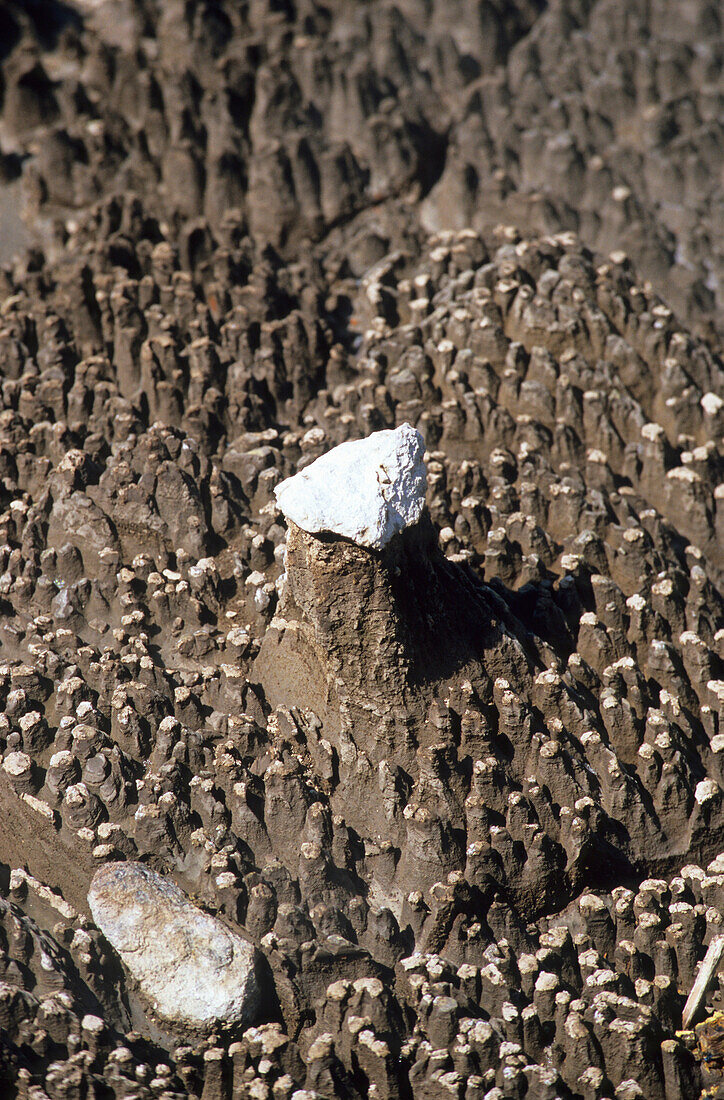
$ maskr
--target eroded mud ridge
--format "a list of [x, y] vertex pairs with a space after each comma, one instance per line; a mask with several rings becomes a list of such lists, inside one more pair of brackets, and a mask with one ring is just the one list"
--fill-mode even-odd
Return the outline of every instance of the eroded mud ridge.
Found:
[[83, 3], [48, 6], [0, 3], [0, 209], [33, 244], [0, 269], [0, 1095], [23, 1100], [688, 1100], [722, 1093], [721, 943], [724, 930], [724, 378], [720, 350], [721, 14], [714, 3], [284, 4]]

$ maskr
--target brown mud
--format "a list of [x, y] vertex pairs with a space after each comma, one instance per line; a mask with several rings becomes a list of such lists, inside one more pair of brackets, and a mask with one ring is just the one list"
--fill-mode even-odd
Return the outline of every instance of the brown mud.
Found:
[[[21, 1100], [301, 1100], [369, 1097], [378, 1100], [677, 1100], [724, 1095], [716, 1023], [681, 1034], [682, 1010], [710, 944], [724, 925], [724, 452], [721, 10], [707, 0], [316, 3], [312, 0], [0, 2], [0, 1095]], [[259, 949], [267, 984], [255, 1026], [197, 1031], [159, 1021], [91, 917], [86, 895], [97, 867], [127, 859], [148, 864]], [[332, 446], [406, 421], [420, 430], [427, 446], [428, 496], [424, 518], [378, 552], [285, 524], [272, 489]], [[693, 1023], [721, 1007], [722, 975], [714, 975]]]

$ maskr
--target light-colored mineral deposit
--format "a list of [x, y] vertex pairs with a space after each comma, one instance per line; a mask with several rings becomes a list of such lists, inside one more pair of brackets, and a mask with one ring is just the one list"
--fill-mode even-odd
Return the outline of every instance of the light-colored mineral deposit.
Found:
[[206, 1029], [216, 1024], [251, 1023], [259, 1007], [260, 997], [256, 973], [256, 949], [217, 920], [198, 909], [177, 886], [139, 862], [112, 862], [102, 866], [94, 876], [87, 899], [95, 923], [114, 948], [156, 1014], [168, 1023]]
[[285, 517], [310, 534], [327, 532], [343, 536], [362, 546], [382, 549], [396, 533], [419, 521], [425, 504], [426, 471], [423, 459], [425, 448], [421, 434], [407, 423], [395, 429], [378, 431], [363, 440], [342, 443], [275, 488], [278, 504]]

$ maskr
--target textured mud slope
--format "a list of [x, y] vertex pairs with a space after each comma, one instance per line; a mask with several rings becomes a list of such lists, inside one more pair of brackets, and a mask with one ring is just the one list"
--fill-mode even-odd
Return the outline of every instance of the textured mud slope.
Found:
[[[719, 355], [721, 18], [716, 4], [362, 4], [82, 3], [66, 6], [0, 3], [0, 200], [17, 221], [17, 193], [36, 245], [0, 268], [0, 1093], [25, 1100], [310, 1100], [314, 1097], [487, 1100], [687, 1100], [721, 1084], [717, 1031], [680, 1033], [684, 1003], [711, 942], [724, 931], [724, 373]], [[141, 860], [256, 948], [261, 986], [254, 1026], [203, 1028], [161, 1015], [92, 921], [87, 892], [99, 866]], [[284, 522], [273, 488], [334, 446], [405, 422], [421, 431], [427, 450], [427, 511], [379, 551]], [[714, 973], [694, 1022], [722, 1001]]]
[[42, 5], [6, 3], [2, 10], [4, 104], [0, 148], [23, 166], [25, 200], [45, 220], [85, 206], [120, 187], [143, 191], [156, 212], [177, 226], [203, 215], [215, 229], [230, 206], [242, 209], [257, 243], [268, 242], [294, 256], [303, 240], [324, 240], [338, 226], [346, 227], [345, 258], [358, 270], [409, 226], [431, 230], [511, 222], [530, 232], [577, 230], [590, 248], [625, 249], [683, 319], [703, 330], [722, 325], [722, 53], [722, 14], [716, 0], [552, 0], [422, 2], [318, 5], [314, 3], [184, 4], [179, 0]]

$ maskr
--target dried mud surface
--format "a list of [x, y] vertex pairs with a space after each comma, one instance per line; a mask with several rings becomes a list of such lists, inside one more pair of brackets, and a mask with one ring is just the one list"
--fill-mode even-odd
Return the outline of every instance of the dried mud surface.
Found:
[[[681, 1031], [683, 1008], [709, 946], [724, 930], [724, 444], [721, 8], [708, 0], [555, 0], [344, 3], [0, 0], [0, 1095], [23, 1100], [363, 1100], [677, 1100], [723, 1096], [720, 1016], [722, 978], [714, 974], [690, 1031]], [[158, 1018], [90, 917], [87, 890], [101, 864], [140, 859], [257, 948], [264, 985], [254, 1024], [201, 1032]], [[409, 421], [424, 435], [428, 468], [427, 514], [379, 552], [286, 525], [274, 502], [274, 485], [338, 443]]]

